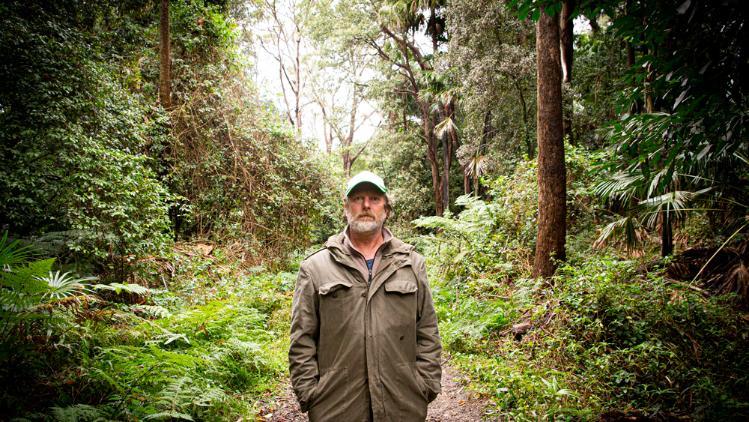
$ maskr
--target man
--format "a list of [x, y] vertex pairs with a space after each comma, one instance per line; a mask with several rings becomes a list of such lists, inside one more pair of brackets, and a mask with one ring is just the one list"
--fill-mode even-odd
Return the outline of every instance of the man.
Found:
[[441, 345], [424, 260], [412, 247], [395, 238], [383, 225], [392, 211], [383, 179], [365, 170], [348, 181], [344, 204], [348, 225], [343, 232], [330, 238], [323, 249], [308, 257], [301, 264], [292, 304], [291, 343], [289, 353], [291, 381], [302, 411], [309, 412], [310, 421], [425, 421], [427, 405], [440, 391], [441, 368], [440, 361]]

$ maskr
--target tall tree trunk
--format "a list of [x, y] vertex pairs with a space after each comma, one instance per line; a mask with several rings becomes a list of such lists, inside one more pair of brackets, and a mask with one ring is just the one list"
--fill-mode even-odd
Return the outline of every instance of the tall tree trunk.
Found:
[[467, 195], [471, 193], [471, 185], [468, 173], [468, 167], [470, 164], [470, 162], [467, 162], [466, 164], [462, 166], [463, 176], [463, 178], [464, 194]]
[[161, 0], [160, 21], [160, 64], [159, 97], [162, 107], [168, 110], [172, 108], [171, 99], [171, 70], [170, 47], [169, 12], [169, 0]]
[[539, 194], [538, 227], [533, 276], [548, 278], [556, 271], [553, 259], [561, 260], [565, 259], [566, 215], [566, 175], [564, 159], [562, 116], [561, 73], [559, 31], [559, 21], [557, 16], [548, 16], [543, 10], [536, 26], [537, 67], [537, 127], [538, 149], [538, 180]]
[[[449, 210], [450, 203], [449, 196], [449, 182], [450, 170], [455, 152], [459, 146], [458, 134], [451, 125], [443, 136], [442, 142], [443, 146], [443, 154], [442, 193], [443, 210]], [[453, 98], [443, 104], [443, 120], [448, 119], [454, 122], [455, 115], [454, 110], [455, 99]]]
[[432, 183], [435, 207], [435, 214], [442, 217], [444, 210], [442, 196], [442, 184], [440, 174], [439, 162], [437, 154], [437, 141], [434, 132], [434, 125], [430, 110], [430, 104], [421, 102], [420, 106], [422, 118], [422, 124], [425, 141], [427, 144], [427, 157], [430, 164], [432, 179]]
[[[563, 81], [568, 88], [572, 81], [573, 59], [574, 59], [573, 46], [574, 41], [573, 32], [573, 24], [572, 15], [576, 1], [574, 0], [565, 0], [562, 6], [560, 20], [560, 41]], [[569, 92], [563, 96], [563, 132], [570, 144], [574, 144], [572, 125], [573, 121], [572, 116], [573, 111], [572, 98]]]

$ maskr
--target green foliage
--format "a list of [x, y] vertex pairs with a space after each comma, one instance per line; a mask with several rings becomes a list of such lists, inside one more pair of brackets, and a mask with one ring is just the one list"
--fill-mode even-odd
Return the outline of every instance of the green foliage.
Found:
[[[475, 284], [471, 281], [488, 279], [508, 282], [516, 278], [529, 276], [532, 264], [534, 245], [536, 237], [537, 197], [536, 162], [528, 160], [517, 164], [513, 174], [485, 181], [489, 188], [489, 200], [484, 201], [472, 196], [459, 197], [456, 205], [466, 208], [454, 217], [424, 217], [413, 221], [416, 226], [440, 233], [436, 236], [425, 239], [431, 254], [438, 258], [442, 277], [475, 293], [484, 290], [481, 283]], [[580, 234], [581, 239], [587, 239], [592, 229], [589, 223], [594, 216], [592, 212], [593, 194], [589, 186], [603, 176], [591, 168], [598, 156], [581, 148], [567, 146], [566, 165], [568, 172], [568, 218], [574, 234]], [[581, 240], [579, 245], [574, 244], [570, 256], [587, 253], [590, 245]]]
[[[254, 417], [260, 397], [274, 387], [286, 367], [285, 351], [288, 346], [288, 314], [295, 275], [290, 273], [268, 274], [257, 268], [244, 270], [236, 259], [226, 257], [225, 251], [218, 249], [210, 256], [176, 253], [175, 276], [171, 281], [171, 291], [151, 289], [129, 284], [94, 285], [86, 288], [107, 294], [138, 295], [142, 303], [131, 305], [121, 304], [116, 296], [109, 302], [100, 297], [83, 302], [76, 312], [58, 315], [65, 327], [65, 334], [56, 333], [49, 342], [25, 344], [21, 363], [15, 353], [11, 366], [3, 366], [2, 414], [36, 420], [54, 418], [61, 420], [222, 420]], [[211, 288], [196, 289], [195, 278], [213, 282]], [[9, 389], [9, 385], [20, 385], [20, 389]]]
[[[69, 330], [73, 327], [72, 316], [81, 311], [85, 304], [93, 299], [89, 293], [89, 282], [93, 278], [80, 278], [58, 271], [51, 271], [54, 259], [35, 259], [29, 248], [23, 246], [17, 241], [8, 242], [6, 232], [0, 240], [0, 339], [0, 379], [5, 387], [15, 386], [23, 394], [30, 380], [34, 380], [50, 366], [55, 364], [58, 349], [64, 343]], [[5, 414], [22, 399], [3, 389], [0, 393], [0, 413]]]
[[447, 26], [450, 36], [447, 57], [451, 75], [455, 82], [459, 96], [461, 145], [457, 152], [457, 156], [463, 166], [473, 159], [482, 159], [489, 174], [503, 174], [497, 169], [503, 169], [524, 156], [533, 158], [536, 149], [535, 132], [535, 39], [531, 23], [515, 20], [504, 4], [492, 1], [452, 1], [446, 11]]
[[30, 235], [51, 231], [68, 230], [72, 235], [67, 246], [79, 256], [104, 262], [110, 271], [123, 264], [128, 255], [139, 257], [162, 250], [167, 241], [166, 190], [157, 180], [146, 152], [149, 147], [161, 143], [163, 134], [153, 119], [147, 117], [158, 113], [144, 104], [141, 97], [126, 90], [114, 76], [115, 68], [101, 60], [90, 47], [92, 40], [59, 16], [51, 15], [39, 4], [12, 2], [3, 6], [0, 78], [1, 82], [0, 145], [1, 150], [0, 183], [8, 188], [2, 190], [0, 202], [0, 219], [8, 223], [14, 233]]
[[[623, 202], [623, 217], [637, 217], [643, 220], [654, 215], [665, 215], [677, 220], [694, 210], [707, 211], [714, 229], [725, 237], [741, 226], [746, 215], [745, 192], [747, 166], [742, 157], [747, 157], [746, 104], [747, 83], [743, 76], [747, 71], [746, 50], [737, 47], [747, 17], [745, 8], [735, 5], [714, 9], [698, 2], [640, 2], [613, 20], [611, 31], [628, 42], [637, 53], [635, 62], [622, 79], [626, 87], [618, 101], [620, 118], [612, 124], [610, 132], [612, 159], [608, 162], [615, 180], [601, 188], [603, 198]], [[647, 30], [643, 30], [641, 22], [647, 22]], [[653, 227], [654, 216], [647, 225]]]
[[173, 94], [179, 103], [171, 114], [175, 130], [163, 163], [168, 167], [169, 186], [182, 198], [183, 206], [174, 208], [179, 234], [193, 235], [214, 240], [239, 239], [249, 252], [247, 259], [253, 262], [280, 260], [296, 248], [308, 245], [313, 234], [330, 231], [329, 202], [337, 197], [333, 181], [311, 149], [300, 144], [270, 106], [260, 102], [254, 86], [246, 75], [247, 57], [240, 54], [239, 33], [236, 21], [218, 6], [196, 2], [181, 2], [172, 5], [174, 64]]
[[572, 113], [573, 130], [576, 143], [590, 147], [600, 148], [607, 144], [607, 138], [602, 128], [607, 127], [610, 121], [616, 117], [617, 108], [617, 101], [619, 94], [626, 86], [623, 77], [626, 70], [626, 62], [623, 56], [620, 39], [608, 28], [603, 28], [596, 33], [582, 33], [575, 37], [573, 81], [570, 88], [574, 103]]
[[[511, 316], [523, 315], [530, 324], [530, 331], [519, 340], [510, 337], [509, 330], [488, 331], [474, 339], [473, 348], [466, 348], [464, 343], [446, 342], [455, 362], [478, 382], [479, 390], [493, 398], [501, 415], [516, 420], [536, 420], [539, 416], [589, 419], [613, 410], [659, 417], [687, 416], [703, 420], [736, 420], [746, 417], [746, 407], [749, 402], [747, 376], [749, 336], [745, 335], [746, 321], [721, 297], [706, 298], [694, 290], [667, 282], [658, 271], [642, 274], [637, 269], [640, 263], [606, 258], [592, 258], [580, 265], [564, 265], [550, 288], [520, 280], [495, 305]], [[486, 302], [471, 302], [472, 297], [463, 297], [465, 318], [475, 325], [486, 319]], [[439, 293], [435, 297], [442, 314], [453, 306], [450, 299]], [[450, 341], [452, 321], [440, 321]]]
[[32, 260], [28, 247], [21, 246], [18, 241], [7, 242], [7, 233], [4, 234], [0, 242], [0, 293], [0, 312], [3, 322], [0, 332], [2, 338], [2, 355], [6, 358], [13, 348], [27, 336], [43, 334], [56, 321], [49, 309], [69, 298], [79, 301], [87, 299], [88, 282], [94, 278], [77, 278], [68, 273], [52, 272], [53, 259], [42, 259]]

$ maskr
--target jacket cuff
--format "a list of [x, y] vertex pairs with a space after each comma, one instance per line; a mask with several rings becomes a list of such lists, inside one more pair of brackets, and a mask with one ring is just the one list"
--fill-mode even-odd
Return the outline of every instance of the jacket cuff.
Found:
[[311, 406], [312, 402], [312, 396], [314, 391], [316, 387], [316, 384], [311, 386], [296, 394], [298, 403], [299, 403], [301, 412], [304, 413], [308, 411]]
[[427, 387], [427, 402], [432, 402], [437, 396], [441, 391], [441, 383], [425, 377], [424, 381]]

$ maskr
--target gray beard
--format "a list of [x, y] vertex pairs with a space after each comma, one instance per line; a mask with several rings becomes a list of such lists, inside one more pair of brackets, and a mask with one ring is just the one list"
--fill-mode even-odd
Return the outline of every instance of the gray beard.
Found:
[[373, 221], [359, 221], [355, 220], [349, 222], [349, 226], [351, 231], [359, 234], [365, 234], [376, 233], [377, 231], [382, 229], [383, 222]]

